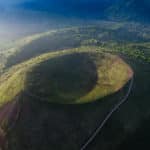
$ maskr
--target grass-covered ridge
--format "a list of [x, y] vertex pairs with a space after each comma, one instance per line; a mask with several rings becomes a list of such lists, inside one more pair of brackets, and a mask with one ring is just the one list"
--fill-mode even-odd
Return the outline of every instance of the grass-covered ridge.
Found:
[[41, 99], [51, 102], [64, 103], [85, 103], [94, 101], [99, 99], [105, 96], [113, 93], [117, 91], [126, 84], [128, 80], [132, 77], [133, 73], [131, 68], [119, 57], [108, 53], [104, 53], [96, 48], [91, 49], [88, 47], [82, 47], [78, 48], [47, 53], [34, 58], [13, 67], [3, 74], [0, 78], [0, 106], [12, 100], [17, 95], [24, 91], [29, 92], [36, 96], [41, 97]]
[[101, 22], [100, 24], [76, 27], [68, 28], [64, 29], [52, 30], [45, 32], [29, 36], [18, 40], [9, 44], [4, 44], [5, 46], [1, 45], [0, 50], [0, 72], [3, 72], [5, 69], [22, 62], [45, 53], [58, 50], [63, 50], [83, 46], [96, 46], [100, 48], [103, 47], [107, 48], [111, 45], [110, 51], [113, 52], [122, 53], [145, 61], [150, 62], [150, 58], [147, 54], [147, 49], [149, 49], [150, 31], [149, 26], [143, 26], [139, 24], [131, 23], [104, 22]]

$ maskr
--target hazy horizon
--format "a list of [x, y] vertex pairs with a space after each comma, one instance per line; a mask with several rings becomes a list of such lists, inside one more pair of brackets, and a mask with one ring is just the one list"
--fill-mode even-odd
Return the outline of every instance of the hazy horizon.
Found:
[[[103, 8], [107, 6], [112, 0], [101, 0], [103, 1], [95, 0], [64, 0], [60, 1], [56, 0], [46, 0], [44, 4], [42, 0], [22, 0], [4, 1], [0, 0], [0, 7], [1, 11], [0, 18], [0, 34], [1, 36], [0, 41], [3, 42], [10, 40], [14, 40], [17, 38], [38, 32], [42, 32], [47, 30], [50, 29], [66, 27], [73, 25], [83, 24], [87, 24], [87, 22], [95, 20], [101, 20], [99, 14], [101, 13], [100, 8]], [[85, 7], [83, 9], [83, 6], [87, 6]], [[88, 15], [91, 14], [91, 17]]]

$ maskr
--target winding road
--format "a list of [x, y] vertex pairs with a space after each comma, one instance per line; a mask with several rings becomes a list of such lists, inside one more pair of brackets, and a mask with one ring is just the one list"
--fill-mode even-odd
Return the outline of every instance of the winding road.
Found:
[[131, 81], [130, 79], [130, 84], [128, 90], [126, 94], [121, 100], [120, 102], [115, 105], [111, 111], [107, 114], [105, 118], [95, 130], [94, 132], [84, 144], [82, 145], [80, 150], [85, 150], [89, 145], [101, 131], [104, 126], [106, 123], [110, 118], [113, 114], [115, 112], [116, 112], [123, 103], [126, 102], [126, 101], [128, 98], [132, 89], [134, 80], [134, 77], [132, 77]]

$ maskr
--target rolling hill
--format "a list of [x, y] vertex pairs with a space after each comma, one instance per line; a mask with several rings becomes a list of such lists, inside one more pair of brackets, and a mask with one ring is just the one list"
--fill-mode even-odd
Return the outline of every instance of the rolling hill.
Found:
[[120, 144], [127, 140], [130, 130], [134, 133], [143, 118], [149, 118], [149, 69], [150, 55], [149, 51], [150, 47], [149, 27], [144, 25], [132, 23], [125, 23], [105, 22], [99, 24], [82, 27], [75, 27], [50, 31], [29, 36], [12, 43], [8, 44], [1, 49], [0, 56], [1, 71], [0, 80], [0, 144], [9, 147], [6, 149], [17, 150], [39, 150], [60, 149], [64, 150], [68, 149], [77, 150], [93, 132], [96, 127], [102, 122], [106, 115], [120, 100], [126, 94], [128, 87], [128, 81], [132, 77], [134, 69], [135, 79], [132, 90], [127, 102], [113, 115], [104, 128], [102, 133], [95, 140], [97, 141], [93, 149], [103, 149], [104, 145], [108, 149], [117, 149]]
[[14, 100], [16, 96], [25, 91], [40, 99], [50, 101], [48, 102], [69, 103], [84, 103], [93, 101], [101, 98], [105, 96], [113, 93], [117, 91], [126, 84], [128, 80], [132, 77], [133, 73], [129, 66], [125, 63], [118, 57], [109, 54], [94, 52], [97, 49], [93, 49], [90, 51], [87, 47], [79, 49], [66, 50], [45, 54], [13, 67], [7, 72], [2, 75], [0, 79], [0, 102], [1, 106], [5, 104], [9, 101]]
[[[13, 134], [13, 139], [18, 139], [22, 134], [17, 134], [18, 131], [14, 128], [19, 125], [22, 129], [23, 125], [20, 126], [18, 120], [21, 113], [24, 117], [20, 117], [23, 119], [26, 115], [27, 114], [32, 115], [30, 108], [32, 104], [41, 112], [41, 116], [45, 117], [36, 103], [41, 102], [46, 106], [48, 102], [50, 105], [57, 104], [83, 104], [103, 99], [108, 96], [118, 92], [122, 88], [123, 88], [132, 77], [133, 73], [132, 69], [118, 56], [107, 53], [97, 47], [84, 47], [80, 47], [73, 49], [62, 50], [46, 53], [32, 58], [26, 61], [21, 62], [11, 67], [0, 76], [0, 140], [1, 148], [5, 149], [6, 144], [9, 140], [10, 145], [13, 142], [11, 137]], [[23, 149], [21, 142], [17, 142], [13, 147], [16, 149], [16, 145], [20, 145]], [[33, 124], [37, 121], [31, 117]], [[62, 121], [65, 121], [66, 117], [65, 115], [62, 119]], [[32, 138], [35, 134], [31, 134], [30, 137]], [[40, 128], [40, 125], [36, 125], [36, 127]], [[27, 131], [28, 130], [32, 133], [32, 132], [28, 127]], [[63, 113], [67, 110], [65, 109], [62, 113]], [[37, 146], [33, 144], [34, 148]], [[29, 102], [28, 106], [25, 105]], [[59, 114], [57, 111], [54, 113]], [[29, 124], [28, 120], [26, 124]], [[22, 111], [25, 109], [26, 112]]]
[[66, 49], [83, 46], [95, 46], [99, 49], [104, 48], [111, 52], [125, 53], [128, 55], [149, 61], [149, 55], [146, 55], [149, 47], [150, 33], [150, 29], [146, 26], [142, 26], [141, 24], [127, 23], [123, 23], [107, 22], [103, 21], [96, 25], [91, 25], [84, 27], [76, 27], [68, 28], [64, 29], [52, 30], [45, 32], [26, 37], [6, 45], [7, 46], [1, 46], [0, 57], [0, 72], [12, 66], [39, 55], [44, 53], [53, 51]]
[[[150, 78], [150, 1], [148, 0], [48, 0], [28, 0], [15, 0], [13, 1], [0, 1], [0, 8], [2, 12], [0, 15], [1, 20], [4, 24], [1, 30], [0, 53], [0, 149], [5, 150], [71, 150], [79, 150], [99, 125], [104, 122], [109, 114], [124, 98], [130, 89], [128, 81], [134, 76], [134, 82], [126, 101], [109, 119], [103, 127], [102, 131], [94, 140], [88, 148], [94, 150], [107, 150], [142, 149], [146, 147], [150, 149], [149, 141], [150, 129], [149, 131], [150, 117], [150, 96], [149, 92]], [[31, 30], [38, 33], [7, 43], [4, 38], [14, 38], [11, 30], [16, 34], [20, 33], [24, 33], [17, 37], [28, 35]], [[53, 26], [58, 27], [69, 26], [70, 28], [50, 30], [47, 28]], [[37, 29], [26, 30], [31, 25], [33, 29], [37, 23], [40, 24]], [[78, 26], [82, 21], [82, 25], [76, 27], [72, 27], [72, 19]], [[20, 29], [16, 24], [24, 24]], [[5, 29], [6, 21], [8, 25]], [[6, 34], [7, 27], [9, 29]], [[19, 32], [15, 31], [22, 30]]]

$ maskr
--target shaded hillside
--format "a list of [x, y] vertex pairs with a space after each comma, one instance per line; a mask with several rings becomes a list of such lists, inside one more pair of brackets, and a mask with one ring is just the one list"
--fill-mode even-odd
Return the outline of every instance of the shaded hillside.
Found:
[[145, 120], [144, 118], [142, 122], [139, 126], [135, 131], [135, 132], [129, 134], [128, 137], [129, 138], [126, 138], [124, 142], [121, 144], [117, 150], [126, 150], [126, 149], [130, 150], [137, 149], [135, 150], [140, 150], [144, 148], [145, 146], [148, 150], [150, 148], [149, 141], [150, 137], [149, 130], [150, 122], [149, 118]]
[[[150, 80], [149, 76], [150, 70], [148, 62], [150, 62], [150, 32], [149, 28], [142, 25], [123, 23], [112, 23], [104, 22], [100, 25], [86, 27], [65, 29], [49, 32], [39, 34], [22, 39], [9, 46], [1, 53], [2, 66], [7, 67], [8, 70], [4, 70], [0, 77], [0, 106], [2, 106], [0, 111], [2, 131], [0, 128], [0, 139], [3, 144], [8, 143], [8, 150], [49, 150], [49, 148], [56, 149], [69, 149], [73, 150], [80, 149], [80, 147], [92, 133], [97, 126], [105, 119], [106, 115], [112, 108], [127, 92], [128, 86], [124, 86], [132, 73], [126, 68], [130, 68], [123, 60], [113, 54], [121, 55], [133, 68], [135, 76], [133, 88], [127, 102], [122, 107], [119, 111], [114, 114], [106, 127], [96, 139], [92, 150], [99, 149], [116, 150], [130, 132], [135, 131], [140, 122], [150, 114], [149, 107], [149, 86]], [[52, 104], [52, 102], [62, 102], [63, 99], [67, 103], [71, 101], [75, 103], [85, 103], [81, 105], [68, 105]], [[114, 53], [105, 57], [105, 55], [98, 56], [98, 53], [105, 53]], [[101, 100], [95, 101], [101, 98], [99, 94], [105, 95], [109, 95]], [[13, 106], [21, 106], [21, 111], [18, 119], [18, 107]], [[88, 55], [78, 54], [76, 53], [88, 51]], [[21, 104], [16, 105], [15, 101], [18, 97]], [[8, 132], [8, 127], [14, 125], [10, 132]], [[95, 102], [86, 104], [89, 101]], [[96, 52], [96, 57], [92, 54]], [[71, 50], [70, 47], [76, 47]], [[50, 101], [46, 100], [51, 97]], [[116, 92], [110, 96], [109, 94]], [[72, 50], [74, 53], [72, 56]]]
[[[0, 147], [4, 150], [6, 149], [7, 145], [16, 150], [27, 148], [28, 150], [43, 149], [50, 149], [48, 148], [56, 149], [61, 146], [56, 145], [56, 141], [61, 139], [59, 138], [63, 136], [64, 141], [68, 140], [69, 135], [73, 134], [74, 136], [70, 137], [69, 144], [67, 145], [62, 141], [58, 142], [63, 146], [62, 150], [73, 146], [73, 149], [80, 146], [80, 142], [85, 138], [84, 136], [89, 135], [89, 131], [91, 132], [96, 123], [90, 123], [88, 112], [92, 111], [94, 107], [90, 107], [90, 104], [96, 106], [96, 101], [104, 100], [102, 102], [110, 96], [115, 98], [110, 101], [106, 101], [103, 107], [100, 105], [97, 106], [102, 108], [97, 110], [99, 111], [102, 118], [106, 111], [113, 106], [111, 104], [117, 101], [124, 87], [133, 76], [133, 72], [129, 65], [128, 65], [118, 56], [103, 52], [96, 48], [90, 49], [90, 47], [82, 47], [73, 49], [53, 52], [47, 53], [31, 59], [25, 62], [19, 64], [11, 68], [0, 77], [0, 143]], [[97, 119], [98, 113], [94, 111], [90, 113], [93, 114]], [[79, 131], [79, 127], [81, 132], [85, 132], [80, 139], [78, 138], [81, 133]], [[78, 104], [78, 105], [61, 105], [59, 104]], [[69, 119], [74, 118], [73, 122]], [[29, 138], [31, 142], [27, 142]], [[85, 106], [79, 104], [85, 104]], [[75, 143], [72, 139], [75, 139]], [[87, 120], [89, 123], [86, 124]]]
[[[99, 48], [103, 47], [107, 47], [110, 51], [120, 51], [118, 52], [129, 54], [136, 57], [140, 57], [140, 59], [144, 59], [150, 56], [145, 54], [145, 49], [149, 49], [149, 44], [144, 43], [140, 46], [137, 45], [137, 43], [148, 42], [150, 41], [150, 28], [147, 27], [149, 26], [144, 26], [139, 24], [125, 23], [103, 22], [99, 23], [101, 24], [96, 25], [92, 25], [84, 27], [77, 27], [58, 30], [50, 31], [42, 33], [27, 37], [17, 41], [16, 42], [11, 44], [7, 44], [7, 48], [3, 48], [4, 50], [0, 52], [0, 71], [3, 69], [7, 68], [41, 54], [52, 51], [59, 50], [67, 49], [82, 46], [98, 46]], [[131, 42], [136, 43], [132, 46], [127, 44]]]

